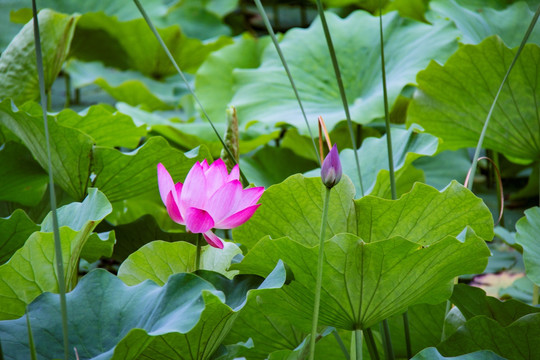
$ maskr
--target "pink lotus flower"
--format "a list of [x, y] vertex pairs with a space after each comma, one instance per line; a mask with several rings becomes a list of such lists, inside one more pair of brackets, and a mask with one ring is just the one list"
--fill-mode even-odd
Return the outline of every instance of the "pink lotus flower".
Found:
[[258, 187], [243, 189], [242, 184], [239, 180], [239, 169], [237, 165], [228, 173], [225, 163], [220, 158], [209, 165], [205, 159], [202, 163], [196, 162], [188, 174], [183, 184], [179, 182], [175, 185], [170, 174], [160, 162], [157, 166], [159, 191], [162, 199], [172, 220], [181, 225], [185, 225], [187, 230], [193, 233], [202, 233], [206, 241], [213, 247], [223, 248], [223, 241], [212, 232], [211, 228], [228, 229], [236, 227], [246, 222], [261, 204], [256, 204], [262, 195], [264, 188]]

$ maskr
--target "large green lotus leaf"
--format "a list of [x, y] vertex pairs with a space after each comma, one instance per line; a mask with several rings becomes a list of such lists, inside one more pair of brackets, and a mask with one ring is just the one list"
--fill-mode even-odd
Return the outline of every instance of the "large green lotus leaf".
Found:
[[37, 205], [42, 198], [47, 188], [48, 180], [48, 176], [36, 162], [28, 150], [22, 145], [13, 141], [9, 141], [0, 147], [0, 177], [2, 180], [0, 183], [0, 201], [12, 201], [23, 205], [30, 206]]
[[302, 173], [318, 165], [314, 162], [306, 159], [297, 155], [290, 149], [279, 147], [264, 146], [255, 152], [249, 157], [245, 157], [240, 160], [240, 167], [250, 182], [258, 186], [268, 187], [281, 182], [290, 176], [296, 173]]
[[[92, 155], [93, 139], [79, 130], [57, 124], [53, 118], [49, 115], [48, 122], [51, 144], [51, 159], [55, 183], [61, 187], [74, 199], [83, 199], [89, 182], [89, 172]], [[0, 103], [0, 123], [19, 137], [43, 169], [48, 169], [47, 149], [41, 107], [34, 103], [27, 103], [18, 110], [8, 98]]]
[[[233, 230], [233, 239], [238, 242], [250, 248], [262, 238], [268, 235], [272, 238], [276, 239], [284, 236], [288, 236], [301, 243], [309, 246], [313, 246], [319, 243], [322, 212], [326, 189], [319, 178], [306, 178], [298, 174], [290, 177], [281, 183], [270, 187], [264, 192], [259, 202], [261, 205], [248, 222]], [[332, 190], [329, 207], [326, 233], [327, 239], [339, 233], [356, 231], [356, 217], [352, 199], [354, 195], [354, 187], [348, 177], [344, 176], [339, 183]]]
[[[199, 97], [211, 119], [215, 122], [226, 122], [226, 110], [229, 103], [234, 106], [236, 105], [234, 102], [230, 103], [233, 96], [236, 84], [235, 78], [232, 73], [234, 69], [256, 68], [260, 65], [262, 52], [266, 47], [270, 41], [270, 37], [255, 38], [246, 33], [240, 37], [236, 38], [234, 43], [216, 51], [209, 55], [205, 61], [198, 70], [195, 79], [195, 88], [197, 96]], [[241, 123], [243, 118], [239, 118]]]
[[454, 357], [447, 357], [443, 356], [438, 352], [436, 348], [429, 347], [425, 349], [412, 358], [411, 360], [505, 360], [505, 359], [488, 350], [479, 351]]
[[[39, 97], [39, 86], [35, 53], [35, 48], [33, 28], [33, 22], [28, 22], [3, 52], [0, 58], [0, 100], [10, 96], [18, 105], [26, 101], [35, 99]], [[45, 88], [50, 89], [59, 72], [68, 53], [77, 21], [76, 17], [56, 13], [47, 9], [40, 12], [38, 16], [39, 22], [44, 71]]]
[[437, 347], [441, 354], [448, 356], [455, 356], [480, 350], [490, 350], [499, 355], [507, 359], [517, 360], [534, 359], [540, 351], [540, 344], [537, 340], [540, 335], [540, 313], [536, 313], [523, 316], [508, 326], [504, 326], [487, 316], [477, 316], [468, 321], [462, 326], [452, 335]]
[[[284, 269], [281, 265], [257, 289], [249, 290], [245, 277], [239, 281], [229, 280], [228, 286], [223, 286], [223, 279], [210, 278], [218, 283], [214, 284], [193, 274], [183, 273], [171, 276], [163, 288], [150, 281], [146, 281], [136, 286], [128, 287], [120, 279], [103, 270], [96, 270], [84, 277], [74, 291], [67, 295], [70, 332], [70, 345], [77, 348], [79, 357], [89, 359], [123, 359], [154, 358], [209, 359], [233, 324], [235, 318], [242, 305], [231, 309], [235, 304], [241, 304], [247, 298], [248, 302], [257, 296], [282, 285], [284, 280]], [[38, 353], [44, 359], [60, 358], [63, 351], [58, 296], [47, 292], [29, 306], [28, 312]], [[0, 335], [5, 359], [15, 359], [28, 354], [26, 317], [15, 320], [0, 322]]]
[[[456, 149], [476, 146], [489, 109], [502, 80], [517, 50], [509, 50], [500, 39], [494, 36], [486, 39], [478, 45], [465, 45], [449, 58], [444, 67], [434, 62], [418, 74], [417, 79], [419, 87], [409, 107], [407, 122], [420, 124], [428, 132], [443, 139], [442, 146], [446, 149]], [[528, 44], [524, 48], [501, 93], [491, 118], [483, 145], [487, 148], [500, 152], [516, 161], [525, 162], [536, 160], [540, 157], [540, 126], [537, 120], [536, 104], [540, 101], [540, 95], [535, 88], [535, 82], [540, 81], [540, 72], [536, 72], [540, 53], [540, 48], [534, 44]]]
[[[367, 123], [384, 115], [383, 94], [381, 83], [379, 32], [379, 18], [362, 11], [356, 11], [343, 20], [331, 12], [326, 15], [339, 61], [343, 80], [350, 106], [351, 117], [355, 122]], [[330, 130], [345, 117], [335, 77], [320, 21], [316, 20], [308, 29], [293, 29], [286, 34], [281, 42], [281, 47], [287, 60], [309, 119], [315, 119], [321, 114]], [[429, 25], [401, 18], [395, 12], [382, 16], [385, 35], [385, 52], [388, 59], [394, 59], [386, 63], [387, 84], [389, 103], [391, 107], [404, 86], [414, 82], [416, 73], [425, 67], [432, 58], [442, 62], [457, 48], [456, 31], [448, 25]], [[261, 67], [254, 69], [235, 69], [234, 75], [238, 88], [230, 103], [237, 107], [240, 123], [244, 124], [256, 119], [271, 127], [284, 123], [293, 125], [305, 132], [306, 128], [297, 101], [274, 47], [267, 47], [263, 55]]]
[[29, 236], [34, 232], [39, 230], [39, 226], [34, 223], [22, 209], [16, 209], [8, 218], [0, 218], [0, 264], [3, 264], [8, 261], [15, 251], [22, 247]]
[[[415, 354], [428, 347], [435, 346], [440, 343], [443, 330], [443, 326], [446, 313], [447, 301], [436, 305], [422, 304], [412, 306], [407, 309], [409, 324], [409, 332], [411, 341], [412, 353]], [[401, 314], [388, 319], [393, 348], [397, 358], [407, 358], [403, 318]]]
[[[397, 173], [404, 170], [415, 160], [423, 156], [431, 156], [436, 152], [438, 144], [438, 139], [430, 134], [418, 133], [412, 127], [408, 130], [393, 128], [391, 133], [393, 150], [394, 169]], [[362, 177], [362, 183], [365, 194], [369, 194], [373, 192], [378, 176], [381, 170], [385, 170], [386, 178], [388, 178], [388, 158], [387, 141], [386, 134], [380, 138], [369, 137], [364, 140], [359, 150], [357, 150]], [[360, 197], [360, 187], [356, 167], [354, 152], [352, 149], [345, 149], [340, 153], [340, 157], [342, 164], [344, 173], [348, 175], [355, 185], [357, 197]], [[386, 182], [389, 188], [389, 179]]]
[[[423, 171], [411, 166], [407, 166], [396, 172], [395, 171], [396, 193], [398, 198], [411, 190], [415, 183], [419, 182], [424, 183], [425, 181], [425, 177]], [[387, 170], [381, 170], [378, 174], [373, 188], [369, 195], [387, 199], [392, 199], [392, 195], [389, 171]]]
[[94, 147], [93, 169], [95, 176], [92, 182], [92, 186], [97, 187], [107, 195], [108, 199], [112, 202], [121, 200], [147, 192], [158, 194], [156, 165], [160, 162], [164, 164], [176, 181], [183, 180], [195, 162], [211, 158], [206, 147], [202, 146], [188, 153], [184, 153], [172, 147], [160, 136], [149, 138], [144, 145], [129, 153], [123, 153], [113, 148], [98, 146]]
[[521, 218], [516, 224], [516, 234], [515, 239], [517, 244], [521, 245], [523, 249], [523, 259], [525, 264], [527, 275], [535, 284], [540, 284], [540, 244], [538, 236], [540, 232], [540, 207], [533, 207], [525, 211], [525, 217]]
[[473, 229], [477, 235], [487, 241], [491, 241], [493, 237], [493, 221], [491, 213], [483, 201], [461, 185], [454, 181], [441, 192], [425, 184], [417, 183], [409, 193], [394, 201], [371, 196], [367, 196], [355, 201], [358, 224], [357, 234], [366, 242], [375, 242], [396, 236], [400, 236], [423, 245], [429, 245], [437, 242], [448, 236], [458, 236], [467, 225]]
[[[185, 154], [173, 148], [162, 137], [152, 137], [142, 146], [130, 153], [124, 153], [114, 148], [103, 146], [94, 146], [95, 140], [81, 131], [61, 124], [49, 117], [49, 125], [53, 171], [56, 183], [75, 199], [83, 199], [88, 186], [97, 187], [106, 194], [111, 203], [154, 190], [157, 195], [156, 165], [161, 161], [168, 168], [175, 179], [183, 178], [195, 162], [210, 157], [206, 147], [201, 147]], [[34, 103], [26, 103], [19, 111], [8, 99], [0, 103], [0, 123], [6, 126], [18, 136], [43, 168], [47, 168], [47, 155], [45, 137], [40, 107]], [[100, 121], [91, 126], [87, 124], [90, 133], [105, 137], [99, 128]], [[119, 123], [115, 132], [121, 131], [122, 127]], [[68, 114], [74, 114], [69, 110], [64, 110]], [[109, 137], [107, 141], [114, 141]]]
[[144, 75], [137, 71], [127, 70], [124, 71], [107, 67], [100, 62], [96, 61], [92, 62], [85, 62], [73, 60], [68, 63], [64, 70], [69, 73], [72, 83], [75, 88], [79, 88], [93, 84], [99, 86], [115, 99], [129, 104], [134, 106], [141, 105], [150, 110], [161, 110], [173, 108], [178, 105], [181, 97], [187, 93], [187, 89], [178, 75], [166, 78], [165, 81], [158, 81]]
[[[81, 16], [77, 25], [71, 49], [71, 55], [81, 60], [88, 61], [101, 61], [107, 66], [138, 71], [145, 75], [158, 79], [178, 73], [173, 66], [143, 18], [126, 21], [120, 21], [114, 17], [108, 16], [101, 12], [87, 13]], [[210, 53], [232, 42], [229, 37], [221, 37], [204, 43], [197, 39], [188, 38], [177, 25], [157, 30], [182, 70], [193, 74]]]
[[271, 307], [276, 305], [272, 305], [272, 298], [268, 299], [263, 295], [256, 300], [248, 303], [235, 321], [235, 325], [227, 336], [224, 342], [228, 344], [233, 344], [251, 338], [254, 344], [253, 348], [247, 350], [244, 355], [248, 359], [266, 359], [270, 353], [280, 350], [288, 349], [293, 350], [300, 344], [309, 332], [307, 329], [303, 329], [293, 322], [287, 317], [277, 316], [271, 312]]
[[[124, 281], [127, 285], [135, 285], [141, 282], [149, 279], [160, 285], [165, 284], [171, 275], [182, 272], [191, 272], [195, 271], [196, 246], [186, 242], [176, 242], [152, 241], [130, 255], [120, 266], [118, 270], [118, 277]], [[204, 246], [201, 253], [200, 264], [200, 269], [207, 270], [211, 270], [232, 278], [238, 271], [227, 271], [233, 257], [243, 252], [233, 243], [225, 242], [224, 249], [219, 249], [208, 246]]]
[[[521, 1], [511, 4], [506, 9], [498, 10], [486, 6], [481, 9], [472, 10], [460, 5], [456, 0], [432, 0], [429, 4], [430, 8], [444, 17], [449, 19], [455, 23], [457, 27], [463, 35], [460, 41], [467, 44], [477, 44], [486, 38], [492, 35], [499, 35], [508, 47], [513, 47], [519, 46], [526, 31], [534, 15], [534, 13], [525, 2]], [[540, 45], [540, 28], [536, 27], [531, 34], [528, 41]]]
[[77, 129], [92, 137], [96, 145], [114, 147], [136, 148], [140, 142], [142, 137], [146, 135], [146, 129], [142, 126], [136, 127], [131, 118], [114, 110], [102, 105], [95, 105], [78, 114], [72, 110], [66, 109], [57, 114], [57, 120], [59, 124]]
[[[368, 243], [353, 234], [338, 234], [326, 242], [324, 248], [322, 289], [319, 324], [349, 330], [368, 328], [389, 317], [404, 312], [407, 307], [421, 303], [437, 304], [449, 298], [452, 290], [452, 279], [458, 275], [481, 272], [485, 267], [490, 253], [484, 241], [469, 229], [460, 236], [462, 240], [448, 236], [426, 247], [399, 237]], [[280, 258], [293, 274], [294, 280], [282, 288], [274, 300], [273, 311], [295, 322], [302, 323], [309, 322], [312, 316], [318, 252], [318, 246], [309, 248], [289, 238], [275, 239], [265, 238], [258, 242], [239, 265], [233, 266], [242, 272], [258, 274], [263, 276], [269, 273]]]
[[[116, 106], [119, 111], [131, 117], [137, 125], [146, 124], [152, 131], [162, 136], [184, 148], [191, 149], [202, 144], [206, 145], [213, 157], [219, 157], [223, 147], [207, 121], [179, 122], [175, 115], [161, 114], [157, 112], [152, 113], [129, 105], [124, 103], [118, 103]], [[262, 129], [256, 124], [240, 131], [239, 148], [241, 154], [247, 153], [270, 141], [279, 137], [279, 130], [271, 132]], [[218, 132], [223, 136], [226, 131], [226, 123], [214, 123]]]
[[528, 305], [520, 301], [512, 299], [503, 302], [496, 298], [486, 295], [485, 291], [481, 289], [463, 284], [459, 284], [455, 286], [451, 299], [452, 303], [456, 305], [466, 320], [471, 319], [476, 316], [486, 316], [496, 321], [502, 326], [507, 326], [526, 315], [540, 312], [539, 308]]
[[[18, 249], [8, 262], [0, 266], [0, 319], [10, 319], [18, 317], [24, 314], [26, 305], [42, 293], [47, 291], [58, 292], [55, 262], [55, 254], [51, 215], [49, 214], [42, 223], [40, 232], [34, 232], [26, 241], [22, 247]], [[86, 251], [89, 259], [95, 261], [102, 255], [110, 256], [115, 238], [103, 240], [96, 235], [91, 235], [96, 225], [110, 212], [111, 208], [105, 196], [96, 189], [90, 189], [87, 198], [81, 203], [73, 203], [58, 209], [58, 219], [66, 284], [68, 289], [73, 287], [77, 280], [79, 258]], [[89, 243], [94, 243], [88, 248], [84, 249]]]

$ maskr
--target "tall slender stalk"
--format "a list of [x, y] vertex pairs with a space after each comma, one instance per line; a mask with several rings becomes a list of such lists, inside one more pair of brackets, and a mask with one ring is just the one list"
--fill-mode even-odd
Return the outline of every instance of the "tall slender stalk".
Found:
[[28, 311], [26, 311], [26, 321], [28, 336], [28, 341], [30, 352], [30, 356], [31, 360], [37, 360], [36, 350], [34, 340], [33, 333], [31, 327], [30, 319], [30, 315]]
[[467, 187], [470, 191], [472, 188], [476, 171], [477, 163], [479, 156], [487, 130], [489, 123], [491, 117], [496, 104], [500, 94], [508, 78], [510, 73], [514, 66], [532, 31], [540, 15], [540, 5], [539, 5], [533, 17], [518, 49], [506, 73], [496, 94], [488, 113], [487, 117], [480, 135], [478, 143], [473, 156], [470, 173], [470, 180]]
[[361, 196], [364, 197], [364, 192], [360, 167], [355, 136], [354, 133], [348, 104], [339, 65], [330, 33], [322, 5], [321, 0], [316, 0], [319, 17], [320, 17], [325, 37], [329, 51], [336, 78], [347, 122], [352, 145], [354, 151], [357, 174], [360, 186]]
[[346, 360], [348, 360], [350, 359], [350, 355], [341, 338], [336, 328], [332, 332], [334, 337], [336, 341], [340, 347], [343, 353]]
[[37, 11], [36, 0], [32, 0], [33, 21], [36, 59], [41, 101], [41, 105], [43, 114], [45, 138], [46, 142], [48, 165], [50, 199], [52, 215], [55, 256], [56, 274], [60, 299], [60, 304], [62, 320], [64, 355], [65, 360], [68, 360], [69, 354], [68, 317], [65, 292], [66, 290], [62, 251], [57, 214], [56, 197], [55, 192], [51, 154], [48, 124], [47, 113], [47, 97], [45, 89], [45, 85], [42, 53], [40, 39], [39, 27]]
[[363, 330], [365, 336], [366, 342], [367, 347], [370, 355], [371, 360], [380, 360], [379, 356], [374, 339], [372, 332], [370, 328], [366, 328], [368, 329]]
[[[237, 163], [232, 153], [215, 127], [213, 123], [205, 109], [186, 78], [183, 72], [170, 52], [167, 46], [163, 40], [147, 14], [143, 7], [138, 0], [133, 0], [144, 19], [168, 57], [171, 62], [181, 77], [185, 84], [188, 90], [191, 94], [206, 118], [210, 124], [214, 132], [218, 138], [226, 152], [235, 164]], [[250, 183], [240, 169], [240, 174], [245, 187]]]
[[319, 158], [320, 155], [317, 149], [312, 131], [308, 120], [301, 100], [291, 73], [288, 66], [276, 36], [270, 23], [269, 19], [263, 6], [260, 0], [254, 0], [256, 5], [274, 45], [288, 78], [295, 95], [308, 130], [313, 146], [316, 157], [319, 162], [319, 165], [321, 165]]
[[[533, 292], [532, 305], [535, 306], [539, 304], [540, 287], [536, 284], [533, 284]], [[539, 205], [540, 203], [540, 180], [539, 182]], [[537, 164], [537, 166], [540, 166], [540, 165]]]
[[362, 360], [363, 356], [362, 351], [362, 331], [358, 329], [354, 331], [355, 335], [356, 356], [356, 358], [358, 360]]
[[198, 233], [200, 234], [197, 234], [196, 247], [196, 253], [195, 266], [195, 270], [199, 270], [200, 268], [201, 247], [202, 240], [201, 242], [201, 240], [202, 234]]
[[320, 237], [316, 284], [314, 306], [312, 322], [312, 326], [310, 346], [310, 352], [309, 359], [312, 360], [314, 359], [315, 349], [315, 341], [317, 333], [318, 317], [319, 313], [321, 289], [322, 283], [323, 268], [324, 248], [324, 242], [326, 230], [328, 210], [330, 197], [330, 193], [331, 189], [325, 186], [326, 191], [323, 209]]
[[[381, 65], [385, 118], [387, 146], [391, 192], [392, 200], [397, 200], [397, 195], [395, 177], [392, 142], [391, 137], [391, 129], [389, 115], [389, 110], [386, 77], [384, 47], [384, 40], [382, 18], [382, 5], [380, 0], [379, 1], [379, 19], [380, 41], [381, 61]], [[394, 355], [388, 323], [385, 318], [382, 323], [383, 342], [385, 346], [385, 352], [387, 359], [394, 359]], [[403, 321], [408, 357], [411, 357], [410, 350], [410, 334], [407, 310], [403, 315]]]

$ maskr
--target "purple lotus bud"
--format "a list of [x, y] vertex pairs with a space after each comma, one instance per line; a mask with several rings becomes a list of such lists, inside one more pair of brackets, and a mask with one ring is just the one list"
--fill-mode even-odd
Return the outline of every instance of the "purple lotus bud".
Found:
[[331, 188], [337, 184], [340, 180], [342, 176], [342, 168], [337, 147], [337, 145], [334, 145], [324, 160], [322, 165], [321, 172], [321, 178], [323, 183], [327, 188]]

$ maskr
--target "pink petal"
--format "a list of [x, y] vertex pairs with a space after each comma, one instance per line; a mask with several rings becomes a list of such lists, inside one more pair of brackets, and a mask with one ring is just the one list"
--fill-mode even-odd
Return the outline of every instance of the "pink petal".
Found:
[[207, 183], [206, 178], [204, 175], [203, 166], [197, 162], [191, 169], [184, 182], [181, 194], [180, 193], [179, 210], [187, 218], [187, 214], [186, 212], [188, 208], [193, 207], [200, 209], [204, 209], [207, 197], [206, 196], [206, 191]]
[[208, 231], [203, 234], [203, 235], [205, 239], [208, 243], [210, 245], [213, 247], [223, 249], [224, 245], [221, 239], [217, 236], [211, 231]]
[[242, 194], [242, 198], [240, 203], [238, 206], [238, 210], [254, 205], [255, 205], [262, 195], [264, 191], [264, 187], [254, 187], [252, 188], [248, 188], [243, 190]]
[[239, 166], [237, 165], [235, 165], [232, 169], [229, 175], [228, 174], [227, 182], [234, 180], [239, 180], [240, 173], [239, 172]]
[[208, 212], [204, 210], [192, 207], [191, 207], [186, 210], [186, 216], [185, 221], [187, 230], [191, 231], [193, 233], [204, 233], [208, 231], [214, 227], [214, 221]]
[[202, 165], [203, 171], [207, 171], [209, 168], [209, 167], [208, 163], [206, 159], [205, 159], [200, 163], [201, 167]]
[[238, 180], [234, 180], [227, 183], [218, 189], [207, 202], [206, 210], [211, 214], [215, 222], [219, 222], [239, 210], [244, 209], [237, 207], [242, 200], [242, 195], [243, 191], [241, 182]]
[[[171, 191], [168, 196], [167, 199], [166, 206], [168, 213], [172, 220], [179, 224], [184, 225], [185, 224], [181, 214], [175, 201], [173, 197], [174, 191]], [[183, 184], [179, 183], [178, 184], [182, 185]], [[180, 188], [181, 190], [181, 185]]]
[[239, 226], [246, 222], [254, 213], [261, 204], [257, 204], [246, 208], [240, 211], [217, 223], [214, 227], [221, 229], [231, 229]]
[[[174, 190], [175, 186], [171, 176], [164, 166], [163, 164], [159, 163], [157, 166], [158, 186], [163, 204], [167, 205], [167, 198], [170, 192]], [[173, 193], [174, 199], [177, 200], [177, 197], [175, 193]]]
[[218, 159], [212, 163], [207, 171], [205, 171], [205, 175], [207, 180], [207, 195], [208, 197], [212, 196], [215, 192], [227, 182], [228, 175], [227, 168], [225, 164], [222, 159]]

